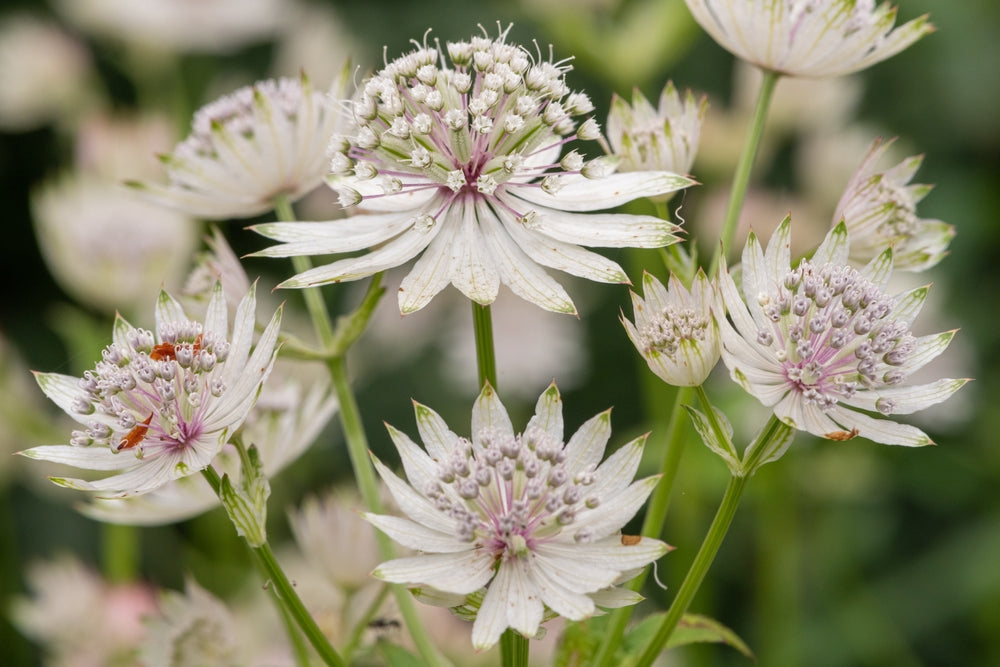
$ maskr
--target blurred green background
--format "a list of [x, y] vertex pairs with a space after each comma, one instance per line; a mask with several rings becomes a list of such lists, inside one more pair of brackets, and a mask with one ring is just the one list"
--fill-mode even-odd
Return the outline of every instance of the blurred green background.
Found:
[[[834, 141], [841, 131], [899, 137], [900, 150], [927, 155], [915, 181], [937, 185], [919, 207], [921, 217], [943, 219], [958, 228], [949, 259], [920, 279], [934, 282], [934, 311], [918, 321], [921, 334], [961, 327], [953, 348], [937, 363], [938, 375], [972, 376], [976, 380], [941, 410], [913, 420], [929, 431], [939, 446], [912, 451], [855, 440], [845, 443], [815, 442], [801, 435], [783, 460], [759, 472], [693, 611], [712, 614], [747, 640], [762, 666], [935, 665], [1000, 665], [1000, 448], [996, 444], [1000, 413], [992, 404], [1000, 395], [1000, 339], [996, 332], [1000, 302], [1000, 118], [1000, 2], [899, 0], [901, 21], [929, 12], [939, 31], [857, 77], [861, 98], [841, 127], [821, 127]], [[523, 1], [331, 2], [357, 63], [370, 66], [403, 51], [429, 27], [440, 39], [465, 38], [484, 26], [515, 21], [512, 41], [552, 44], [557, 57], [576, 55], [569, 85], [589, 92], [603, 120], [613, 91], [627, 97], [636, 86], [654, 101], [666, 80], [710, 95], [713, 119], [703, 133], [719, 132], [693, 172], [706, 186], [686, 193], [682, 215], [703, 249], [712, 246], [710, 192], [725, 192], [729, 181], [721, 166], [738, 151], [741, 136], [718, 129], [742, 121], [733, 93], [734, 60], [699, 30], [679, 0], [527, 0]], [[106, 316], [76, 304], [50, 277], [33, 236], [28, 192], [72, 161], [67, 132], [49, 123], [22, 131], [0, 131], [0, 172], [4, 203], [1, 332], [7, 343], [1, 365], [63, 372], [79, 372], [91, 363], [105, 339], [68, 347], [65, 334], [97, 323], [108, 332]], [[588, 345], [577, 381], [564, 391], [568, 425], [574, 425], [614, 404], [615, 445], [651, 428], [664, 421], [658, 413], [670, 400], [638, 358], [617, 321], [619, 307], [629, 309], [624, 288], [574, 284], [569, 291], [586, 306], [581, 321]], [[118, 111], [153, 104], [174, 116], [182, 137], [193, 109], [230, 88], [270, 75], [278, 39], [266, 39], [220, 54], [177, 54], [143, 86], [137, 83], [137, 66], [120, 44], [79, 32]], [[67, 550], [100, 568], [102, 530], [73, 511], [73, 493], [39, 492], [38, 473], [19, 460], [0, 476], [0, 608], [24, 590], [23, 565]], [[162, 586], [180, 587], [188, 570], [222, 594], [234, 585], [245, 555], [220, 511], [179, 525], [141, 531], [140, 574]], [[429, 346], [394, 370], [374, 369], [357, 383], [373, 449], [388, 454], [382, 420], [413, 433], [410, 397], [435, 407], [460, 431], [475, 392], [440, 379], [441, 349]], [[694, 444], [687, 448], [663, 536], [678, 550], [664, 559], [659, 575], [670, 589], [648, 593], [667, 604], [703, 536], [725, 484], [725, 467], [705, 449]], [[755, 187], [783, 204], [817, 196], [807, 182], [826, 166], [823, 155], [804, 166], [803, 135], [797, 128], [769, 127]], [[287, 536], [280, 507], [350, 474], [334, 427], [311, 452], [276, 481], [272, 514], [276, 539]], [[15, 438], [26, 437], [15, 412], [27, 399], [55, 421], [57, 416], [21, 368], [26, 389], [5, 384], [3, 428]], [[5, 620], [0, 620], [0, 661], [5, 665], [38, 665], [41, 654]], [[677, 651], [672, 665], [746, 665], [749, 660], [724, 647], [705, 645]], [[5, 2], [0, 20], [21, 9], [62, 21], [44, 2]], [[260, 248], [260, 239], [234, 225], [225, 229], [238, 253]], [[725, 406], [748, 403], [719, 376], [713, 386]], [[635, 273], [656, 255], [612, 253]], [[519, 423], [530, 413], [531, 398], [506, 400]], [[736, 426], [751, 432], [763, 417], [750, 410]], [[335, 307], [352, 297], [346, 288], [326, 292]], [[845, 174], [837, 173], [825, 185], [835, 193], [843, 189]], [[278, 271], [273, 265], [250, 264], [250, 271]], [[45, 442], [13, 442], [13, 451]], [[543, 384], [517, 393], [537, 397]], [[749, 223], [767, 228], [778, 220], [753, 220]]]

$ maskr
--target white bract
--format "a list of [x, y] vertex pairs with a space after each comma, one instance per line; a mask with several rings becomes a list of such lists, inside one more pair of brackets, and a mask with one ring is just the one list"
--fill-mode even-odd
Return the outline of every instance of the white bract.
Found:
[[267, 80], [242, 88], [203, 107], [194, 116], [191, 134], [168, 155], [161, 157], [169, 182], [165, 185], [131, 181], [130, 185], [154, 200], [204, 218], [217, 219], [250, 217], [274, 208], [276, 196], [285, 196], [292, 202], [316, 188], [322, 181], [327, 169], [326, 146], [343, 121], [342, 115], [332, 102], [343, 96], [347, 78], [346, 68], [326, 93], [314, 90], [309, 78]]
[[370, 252], [321, 266], [288, 279], [280, 286], [297, 288], [358, 279], [420, 257], [397, 291], [402, 313], [420, 310], [450, 282], [475, 303], [492, 304], [502, 282], [523, 298], [551, 311], [575, 313], [575, 306], [563, 288], [544, 271], [543, 266], [599, 282], [629, 282], [620, 265], [580, 246], [659, 247], [676, 241], [674, 224], [652, 216], [585, 212], [611, 208], [637, 198], [664, 194], [693, 184], [689, 179], [664, 171], [612, 174], [613, 166], [605, 157], [589, 162], [575, 149], [559, 158], [566, 142], [597, 139], [599, 130], [593, 119], [578, 121], [594, 109], [585, 93], [571, 93], [564, 79], [570, 65], [552, 61], [505, 42], [507, 30], [496, 38], [476, 37], [468, 42], [448, 43], [445, 50], [425, 44], [394, 61], [366, 81], [352, 105], [356, 133], [332, 141], [331, 186], [339, 192], [342, 204], [369, 215], [322, 223], [275, 223], [255, 226], [255, 231], [283, 243], [256, 254], [274, 257]]
[[938, 356], [949, 345], [955, 331], [917, 337], [909, 330], [929, 291], [925, 286], [892, 297], [884, 292], [892, 267], [892, 251], [886, 250], [860, 271], [847, 265], [849, 236], [843, 223], [833, 228], [812, 257], [791, 268], [790, 222], [787, 218], [776, 231], [764, 253], [755, 235], [751, 235], [742, 255], [742, 296], [729, 272], [721, 271], [720, 288], [732, 322], [719, 318], [723, 347], [722, 356], [734, 380], [768, 407], [786, 424], [824, 438], [842, 440], [859, 435], [880, 443], [915, 446], [933, 443], [921, 429], [870, 415], [909, 414], [947, 399], [967, 381], [963, 379], [943, 379], [920, 385], [906, 385], [908, 376]]
[[641, 599], [636, 593], [614, 587], [666, 553], [669, 546], [655, 539], [624, 536], [619, 531], [643, 504], [659, 478], [652, 477], [632, 482], [641, 458], [644, 436], [625, 445], [601, 463], [610, 434], [610, 410], [591, 418], [564, 444], [561, 396], [553, 383], [538, 399], [535, 414], [522, 434], [516, 434], [504, 407], [489, 384], [483, 389], [472, 411], [472, 439], [456, 436], [437, 413], [420, 404], [414, 405], [418, 427], [426, 452], [404, 434], [389, 426], [409, 483], [403, 481], [376, 459], [376, 467], [406, 518], [367, 514], [366, 518], [401, 545], [421, 551], [418, 555], [389, 561], [377, 567], [373, 575], [387, 581], [419, 587], [426, 586], [452, 596], [467, 596], [485, 588], [472, 630], [472, 641], [477, 650], [493, 646], [507, 627], [528, 637], [536, 635], [546, 610], [576, 621], [596, 613], [596, 603], [611, 607], [632, 604]]
[[707, 96], [697, 100], [689, 89], [683, 101], [671, 81], [661, 91], [657, 109], [653, 107], [637, 88], [633, 91], [631, 106], [617, 94], [613, 97], [607, 123], [607, 132], [611, 153], [621, 159], [619, 166], [621, 172], [661, 170], [687, 174], [690, 170], [696, 155], [702, 126], [708, 106]]
[[644, 299], [631, 292], [635, 324], [622, 316], [621, 320], [630, 339], [655, 374], [669, 384], [676, 386], [697, 386], [703, 383], [719, 360], [720, 352], [719, 330], [713, 315], [715, 300], [715, 286], [708, 280], [703, 271], [699, 270], [689, 291], [672, 272], [666, 289], [654, 275], [646, 273], [643, 280]]
[[948, 246], [955, 233], [954, 227], [940, 220], [918, 218], [915, 205], [932, 189], [929, 185], [908, 183], [922, 163], [923, 156], [913, 156], [886, 170], [876, 172], [876, 165], [891, 143], [876, 139], [856, 172], [851, 179], [836, 209], [833, 224], [842, 221], [846, 224], [851, 240], [850, 255], [853, 260], [866, 263], [890, 246], [893, 250], [894, 269], [920, 271], [933, 267], [946, 256]]
[[69, 445], [40, 446], [21, 452], [27, 457], [116, 474], [94, 481], [69, 478], [51, 478], [61, 486], [119, 496], [147, 493], [206, 468], [248, 416], [274, 363], [281, 313], [278, 309], [254, 347], [255, 301], [253, 288], [244, 298], [237, 309], [231, 340], [228, 334], [227, 309], [220, 285], [210, 302], [204, 324], [190, 320], [179, 303], [164, 290], [156, 303], [157, 333], [134, 327], [119, 316], [114, 325], [113, 342], [104, 349], [101, 360], [80, 378], [54, 373], [35, 374], [44, 393], [84, 428], [73, 432]]
[[696, 21], [722, 46], [736, 56], [763, 69], [791, 76], [820, 78], [846, 75], [869, 67], [898, 53], [935, 28], [924, 15], [893, 30], [897, 9], [884, 2], [877, 6], [874, 0], [685, 0]]

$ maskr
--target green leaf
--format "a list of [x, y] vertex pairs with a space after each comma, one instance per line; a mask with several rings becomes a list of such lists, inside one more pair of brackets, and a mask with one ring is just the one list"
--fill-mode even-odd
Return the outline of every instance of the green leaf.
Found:
[[[728, 627], [709, 617], [696, 614], [685, 614], [666, 643], [665, 650], [693, 643], [720, 643], [730, 646], [748, 658], [754, 659], [754, 654], [743, 640]], [[645, 617], [623, 640], [622, 646], [627, 658], [617, 666], [621, 667], [631, 664], [643, 650], [654, 635], [662, 622], [665, 612]]]
[[715, 421], [714, 425], [706, 415], [693, 407], [684, 405], [696, 429], [705, 445], [724, 460], [731, 473], [736, 476], [742, 476], [744, 473], [742, 464], [734, 451], [732, 443], [733, 429], [725, 415], [713, 406]]

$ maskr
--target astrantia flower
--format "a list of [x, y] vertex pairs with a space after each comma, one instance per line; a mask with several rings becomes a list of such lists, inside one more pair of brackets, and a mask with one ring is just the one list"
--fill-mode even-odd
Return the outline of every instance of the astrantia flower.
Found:
[[631, 106], [617, 94], [613, 97], [607, 124], [608, 139], [612, 153], [621, 159], [618, 170], [623, 172], [634, 171], [661, 170], [688, 174], [696, 154], [702, 125], [708, 106], [706, 96], [697, 101], [690, 89], [682, 100], [672, 82], [668, 82], [660, 95], [658, 107], [654, 108], [638, 89], [634, 89]]
[[173, 480], [198, 472], [208, 466], [251, 411], [275, 358], [281, 311], [277, 311], [253, 347], [255, 298], [253, 289], [244, 297], [236, 312], [233, 335], [229, 338], [226, 306], [220, 285], [210, 302], [204, 324], [190, 320], [179, 303], [167, 293], [162, 291], [156, 305], [157, 334], [133, 326], [120, 316], [114, 324], [113, 342], [104, 349], [101, 361], [81, 378], [45, 372], [35, 375], [44, 393], [85, 428], [73, 432], [69, 445], [40, 446], [21, 452], [26, 456], [92, 470], [115, 471], [113, 475], [94, 481], [53, 477], [53, 481], [65, 487], [121, 496], [150, 492]]
[[549, 310], [572, 313], [576, 310], [566, 291], [541, 268], [548, 267], [600, 282], [628, 282], [627, 276], [618, 264], [579, 246], [660, 247], [676, 241], [674, 224], [652, 216], [579, 213], [614, 207], [637, 198], [667, 193], [691, 185], [691, 180], [666, 172], [608, 174], [612, 167], [602, 158], [589, 163], [575, 150], [559, 158], [564, 143], [595, 139], [600, 133], [594, 120], [579, 121], [594, 108], [586, 94], [570, 92], [564, 78], [570, 67], [564, 62], [551, 62], [505, 41], [507, 30], [494, 39], [485, 36], [447, 44], [446, 56], [427, 44], [395, 60], [365, 82], [353, 106], [356, 134], [333, 141], [330, 185], [339, 192], [343, 204], [371, 214], [327, 223], [274, 223], [254, 227], [261, 234], [284, 243], [257, 253], [274, 257], [344, 253], [373, 248], [369, 253], [312, 269], [283, 282], [282, 287], [301, 287], [358, 279], [420, 257], [397, 293], [402, 313], [418, 311], [450, 282], [476, 303], [492, 304], [502, 282], [523, 298]]
[[894, 29], [897, 10], [886, 2], [876, 7], [874, 0], [685, 0], [696, 21], [723, 47], [738, 57], [764, 69], [791, 76], [822, 78], [846, 75], [869, 67], [898, 53], [934, 29], [925, 15]]
[[561, 397], [553, 384], [538, 399], [535, 414], [522, 434], [515, 434], [507, 413], [491, 387], [486, 385], [473, 408], [471, 440], [453, 434], [438, 414], [418, 403], [414, 409], [426, 452], [400, 431], [388, 428], [401, 457], [409, 485], [376, 460], [376, 466], [405, 517], [365, 515], [373, 524], [402, 545], [422, 552], [418, 555], [382, 563], [373, 573], [382, 580], [414, 586], [428, 586], [448, 594], [466, 595], [485, 589], [472, 631], [472, 642], [478, 649], [492, 647], [508, 627], [528, 637], [536, 635], [546, 610], [576, 621], [596, 613], [594, 596], [599, 596], [601, 605], [619, 606], [639, 601], [634, 593], [613, 587], [668, 551], [667, 545], [655, 539], [621, 536], [620, 530], [642, 505], [658, 479], [653, 477], [631, 483], [638, 466], [645, 437], [636, 438], [600, 463], [610, 434], [610, 410], [591, 418], [564, 444]]
[[851, 244], [850, 253], [851, 259], [864, 262], [871, 260], [889, 246], [893, 248], [894, 268], [902, 270], [919, 271], [933, 267], [946, 255], [948, 246], [955, 233], [954, 227], [940, 220], [918, 218], [915, 205], [931, 190], [931, 186], [908, 183], [922, 163], [922, 156], [912, 156], [895, 166], [883, 171], [876, 171], [876, 164], [891, 143], [877, 139], [872, 144], [867, 155], [852, 178], [837, 207], [833, 223], [844, 221], [850, 234]]
[[715, 300], [715, 288], [700, 269], [694, 279], [692, 287], [689, 292], [675, 275], [671, 274], [667, 288], [653, 275], [646, 273], [643, 280], [644, 298], [632, 293], [635, 324], [622, 316], [621, 320], [630, 339], [654, 373], [667, 383], [676, 386], [697, 386], [703, 383], [718, 361], [720, 354], [719, 330], [712, 313]]
[[927, 295], [927, 286], [891, 297], [884, 291], [892, 266], [892, 251], [887, 250], [860, 271], [847, 265], [848, 237], [845, 225], [837, 224], [811, 258], [792, 268], [790, 254], [790, 223], [787, 218], [774, 234], [765, 253], [752, 234], [743, 252], [742, 269], [743, 298], [728, 272], [721, 271], [720, 288], [733, 324], [720, 317], [724, 361], [735, 381], [769, 407], [789, 426], [837, 441], [858, 435], [880, 443], [913, 446], [933, 443], [919, 428], [868, 415], [874, 413], [884, 416], [912, 413], [947, 399], [967, 381], [948, 378], [921, 385], [906, 385], [907, 377], [939, 355], [949, 345], [955, 331], [917, 337], [909, 330]]
[[304, 74], [298, 79], [267, 80], [242, 88], [203, 107], [194, 116], [191, 134], [168, 155], [161, 158], [170, 181], [167, 185], [133, 182], [129, 184], [159, 202], [201, 217], [215, 219], [253, 216], [273, 208], [275, 197], [282, 195], [293, 201], [308, 193], [320, 184], [327, 170], [326, 146], [341, 122], [341, 115], [330, 102], [343, 96], [346, 79], [346, 70], [334, 82], [328, 94], [314, 90], [310, 81]]

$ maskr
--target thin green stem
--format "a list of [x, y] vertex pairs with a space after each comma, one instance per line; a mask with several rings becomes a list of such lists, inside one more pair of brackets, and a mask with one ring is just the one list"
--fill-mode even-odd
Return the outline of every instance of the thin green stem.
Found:
[[[323, 634], [307, 610], [275, 558], [267, 542], [259, 547], [249, 547], [252, 554], [263, 571], [282, 606], [294, 620], [325, 664], [331, 667], [345, 667], [345, 663]], [[209, 466], [201, 472], [218, 496], [221, 488], [221, 480], [217, 472]]]
[[[339, 414], [348, 452], [363, 501], [369, 511], [379, 515], [384, 511], [380, 496], [374, 470], [368, 455], [369, 449], [358, 406], [349, 382], [343, 357], [338, 356], [328, 360], [327, 364], [340, 405]], [[406, 626], [420, 654], [429, 666], [447, 664], [433, 644], [420, 620], [412, 597], [405, 587], [394, 583], [390, 587]], [[375, 531], [380, 556], [387, 561], [396, 555], [391, 539], [379, 531]]]
[[713, 276], [717, 269], [721, 258], [727, 254], [733, 242], [739, 217], [742, 209], [754, 162], [761, 140], [767, 114], [776, 84], [781, 75], [775, 72], [763, 71], [763, 78], [752, 120], [734, 176], [727, 209], [720, 238], [721, 243], [715, 248], [708, 275]]
[[497, 377], [491, 313], [491, 306], [472, 302], [479, 382], [480, 388], [488, 382], [495, 390], [497, 387]]
[[[680, 417], [683, 411], [680, 407], [690, 401], [691, 387], [678, 387], [667, 427], [665, 445], [660, 465], [661, 478], [650, 500], [641, 531], [642, 536], [659, 538], [668, 511], [672, 489], [686, 442], [684, 435], [683, 423]], [[609, 667], [613, 660], [615, 651], [619, 645], [634, 607], [628, 606], [617, 609], [613, 612], [598, 653], [592, 663], [596, 667]], [[640, 591], [648, 575], [648, 570], [643, 570], [638, 576], [627, 584], [632, 591]]]
[[100, 531], [101, 535], [101, 558], [103, 574], [110, 583], [126, 583], [134, 581], [137, 575], [140, 555], [140, 534], [136, 526], [102, 523]]
[[[357, 623], [351, 633], [347, 643], [343, 648], [344, 658], [350, 662], [352, 655], [359, 645], [366, 629], [383, 603], [389, 592], [389, 587], [387, 585], [382, 587], [379, 592], [367, 607], [365, 611], [358, 619]], [[346, 618], [350, 605], [354, 603], [354, 594], [346, 598], [342, 606], [342, 612]]]
[[730, 480], [714, 519], [702, 544], [677, 594], [657, 632], [637, 661], [636, 667], [649, 667], [657, 657], [691, 603], [718, 551], [733, 519], [748, 478], [733, 476]]
[[715, 558], [733, 519], [746, 485], [755, 469], [747, 464], [756, 465], [760, 460], [754, 456], [757, 452], [768, 452], [772, 444], [785, 436], [788, 427], [773, 415], [748, 449], [748, 456], [744, 463], [745, 474], [731, 476], [720, 505], [701, 546], [657, 632], [637, 661], [634, 667], [649, 667], [658, 656], [691, 603]]
[[726, 446], [735, 461], [740, 459], [732, 445], [731, 439], [729, 435], [723, 428], [719, 420], [718, 414], [712, 405], [707, 394], [702, 386], [697, 386], [696, 392], [701, 403], [707, 419], [719, 443]]
[[501, 664], [505, 667], [527, 667], [528, 663], [529, 649], [528, 639], [511, 629], [506, 629], [502, 635], [500, 641], [501, 655]]

